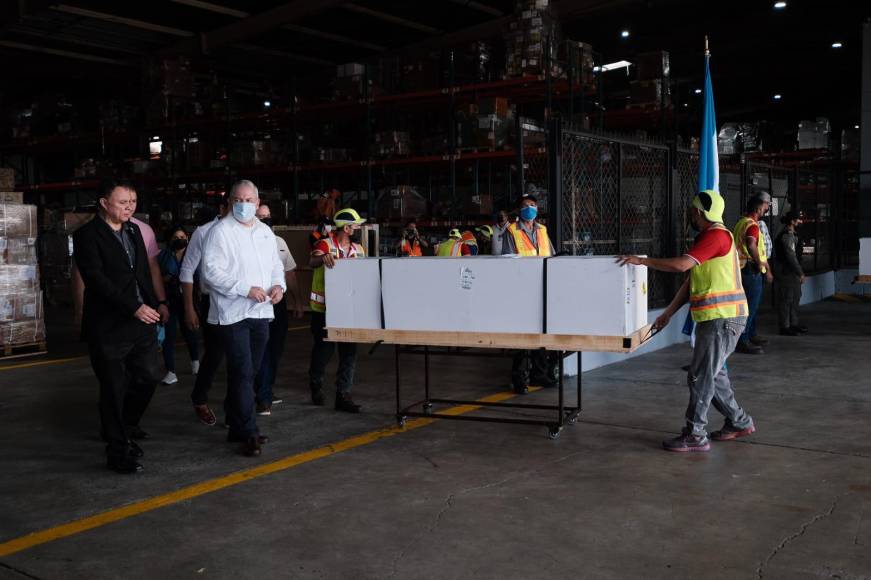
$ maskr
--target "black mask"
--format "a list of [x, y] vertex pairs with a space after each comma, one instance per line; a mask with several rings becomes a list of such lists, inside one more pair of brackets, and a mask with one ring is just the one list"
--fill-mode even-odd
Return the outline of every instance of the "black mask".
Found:
[[356, 230], [351, 233], [350, 238], [351, 242], [359, 244], [362, 240], [362, 230]]
[[273, 222], [271, 217], [266, 217], [268, 218], [264, 218], [260, 219], [261, 222], [266, 225], [266, 226], [271, 228], [273, 226]]
[[174, 239], [171, 243], [171, 248], [176, 251], [178, 251], [186, 248], [189, 242], [185, 239]]

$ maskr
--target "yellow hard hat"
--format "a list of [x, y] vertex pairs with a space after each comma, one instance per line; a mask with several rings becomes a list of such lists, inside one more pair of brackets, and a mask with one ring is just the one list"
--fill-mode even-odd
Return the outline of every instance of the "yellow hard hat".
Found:
[[692, 203], [692, 207], [700, 210], [707, 220], [714, 223], [722, 223], [725, 206], [725, 201], [719, 193], [712, 190], [704, 190], [694, 197]]
[[448, 235], [449, 238], [459, 239], [463, 238], [461, 232], [457, 229], [451, 229]]
[[340, 228], [345, 226], [354, 224], [361, 225], [367, 221], [360, 216], [358, 212], [351, 208], [346, 208], [338, 211], [335, 215], [333, 220], [337, 228]]
[[485, 225], [477, 228], [476, 227], [476, 231], [480, 233], [486, 239], [491, 239], [493, 235], [493, 228], [489, 225]]

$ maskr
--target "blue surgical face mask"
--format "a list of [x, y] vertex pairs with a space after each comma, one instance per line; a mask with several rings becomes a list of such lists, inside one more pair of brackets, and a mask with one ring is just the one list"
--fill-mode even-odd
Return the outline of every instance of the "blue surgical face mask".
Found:
[[537, 216], [537, 206], [526, 206], [521, 209], [520, 214], [521, 219], [528, 221], [534, 220]]
[[233, 205], [233, 215], [239, 222], [247, 223], [253, 220], [257, 209], [254, 203], [246, 202], [235, 202]]

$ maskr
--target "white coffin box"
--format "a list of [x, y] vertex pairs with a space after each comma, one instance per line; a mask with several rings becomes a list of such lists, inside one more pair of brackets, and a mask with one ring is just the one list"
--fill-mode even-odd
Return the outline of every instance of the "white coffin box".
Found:
[[865, 276], [871, 276], [871, 238], [861, 238], [860, 241], [859, 270], [859, 274]]
[[379, 273], [379, 258], [361, 258], [355, 259], [338, 260], [334, 268], [325, 269], [327, 311], [326, 316], [327, 327], [365, 329], [381, 329], [381, 285]]
[[520, 333], [541, 334], [543, 321], [543, 258], [530, 258], [481, 256], [472, 258], [422, 257], [407, 259], [382, 259], [382, 287], [386, 330], [444, 331], [490, 333]]
[[612, 336], [629, 336], [647, 325], [647, 268], [643, 266], [617, 266], [614, 256], [566, 256], [549, 259], [547, 265], [547, 334], [567, 335]]

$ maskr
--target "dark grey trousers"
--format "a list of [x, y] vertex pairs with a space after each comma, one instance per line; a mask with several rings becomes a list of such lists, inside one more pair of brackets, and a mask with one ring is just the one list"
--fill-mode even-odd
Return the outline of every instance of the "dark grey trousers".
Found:
[[777, 283], [778, 309], [779, 325], [781, 329], [799, 326], [798, 310], [802, 292], [800, 277], [790, 274], [778, 276]]
[[726, 418], [726, 425], [741, 429], [746, 428], [753, 424], [752, 418], [736, 403], [725, 361], [733, 352], [746, 325], [746, 318], [738, 317], [702, 322], [696, 325], [693, 357], [688, 375], [688, 382], [690, 397], [686, 415], [686, 427], [693, 435], [706, 436], [707, 415], [711, 405]]

